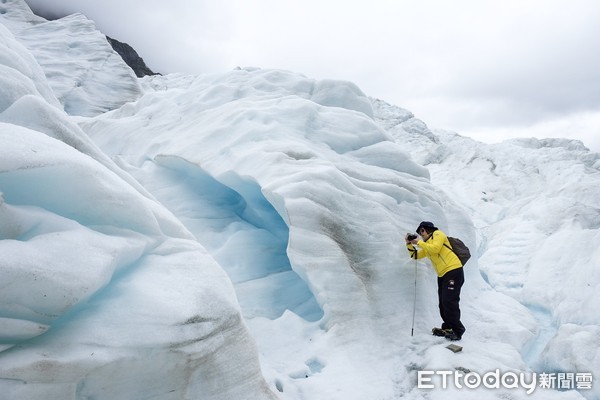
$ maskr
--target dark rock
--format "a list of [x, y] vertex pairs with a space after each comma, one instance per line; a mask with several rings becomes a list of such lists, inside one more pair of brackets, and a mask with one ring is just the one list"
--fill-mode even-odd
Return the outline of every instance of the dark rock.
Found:
[[127, 44], [111, 38], [107, 36], [108, 41], [112, 47], [123, 59], [128, 66], [133, 70], [137, 77], [142, 77], [148, 75], [160, 75], [160, 73], [155, 73], [147, 66], [142, 58], [138, 54], [131, 46]]

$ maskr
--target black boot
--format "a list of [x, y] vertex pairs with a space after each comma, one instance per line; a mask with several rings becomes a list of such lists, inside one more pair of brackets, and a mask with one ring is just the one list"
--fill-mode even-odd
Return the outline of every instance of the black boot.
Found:
[[435, 336], [442, 337], [446, 337], [449, 333], [453, 333], [451, 329], [445, 329], [434, 327], [432, 330], [432, 334]]
[[450, 329], [445, 336], [446, 339], [453, 341], [457, 341], [461, 340], [461, 336], [460, 336], [451, 329]]

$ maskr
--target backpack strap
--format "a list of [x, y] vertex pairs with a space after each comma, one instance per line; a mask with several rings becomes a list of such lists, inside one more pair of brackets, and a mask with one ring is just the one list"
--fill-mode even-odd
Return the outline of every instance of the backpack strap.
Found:
[[[458, 253], [457, 255], [456, 252], [453, 250], [451, 246], [450, 246], [445, 243], [443, 245], [451, 251], [458, 257]], [[460, 261], [460, 258], [459, 259]]]
[[453, 250], [451, 246], [450, 246], [445, 243], [443, 245], [448, 248], [451, 252], [455, 254], [455, 255], [458, 259], [462, 267], [463, 266], [464, 266], [463, 262], [457, 253]]

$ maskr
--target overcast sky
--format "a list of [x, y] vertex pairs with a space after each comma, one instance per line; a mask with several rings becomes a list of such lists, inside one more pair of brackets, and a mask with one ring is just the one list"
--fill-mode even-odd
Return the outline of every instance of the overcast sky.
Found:
[[319, 79], [328, 78], [349, 80], [357, 84], [366, 94], [410, 110], [432, 128], [448, 129], [484, 142], [496, 142], [504, 138], [521, 136], [578, 138], [594, 151], [600, 151], [600, 1], [588, 0], [238, 0], [25, 0], [34, 10], [61, 15], [80, 12], [96, 22], [98, 29], [110, 36], [133, 46], [153, 70], [163, 73], [180, 72], [196, 74], [227, 71], [237, 66], [286, 69]]

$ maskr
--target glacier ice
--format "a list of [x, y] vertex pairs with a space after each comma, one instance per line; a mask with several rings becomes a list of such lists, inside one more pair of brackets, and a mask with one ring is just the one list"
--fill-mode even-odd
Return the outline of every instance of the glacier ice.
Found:
[[[137, 79], [109, 48], [93, 23], [80, 14], [49, 22], [32, 15], [22, 0], [5, 0], [0, 17], [0, 65], [4, 83], [0, 98], [0, 277], [0, 391], [5, 399], [325, 399], [416, 399], [458, 396], [477, 399], [519, 397], [520, 391], [418, 390], [416, 371], [439, 369], [558, 371], [598, 371], [595, 263], [600, 256], [593, 244], [598, 238], [598, 156], [573, 141], [532, 139], [485, 145], [448, 132], [432, 131], [410, 112], [369, 97], [351, 82], [311, 79], [294, 72], [252, 68], [196, 76], [176, 74]], [[424, 219], [433, 220], [448, 233], [463, 238], [476, 255], [466, 267], [467, 280], [462, 301], [465, 324], [464, 352], [454, 355], [427, 332], [438, 322], [434, 275], [423, 261], [416, 266], [407, 256], [402, 237]], [[595, 398], [596, 388], [590, 391], [536, 391], [532, 398]], [[414, 337], [409, 336], [413, 304], [418, 316]]]

